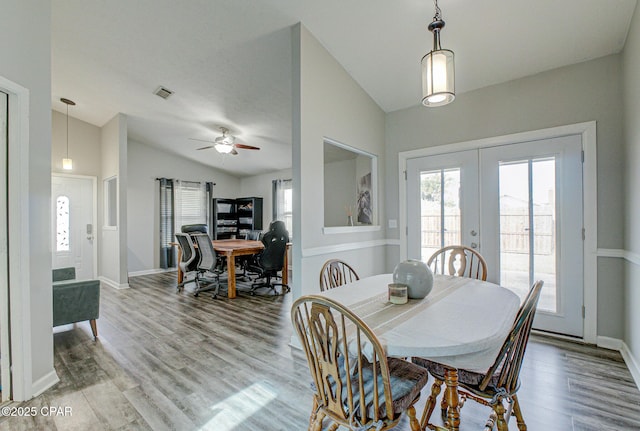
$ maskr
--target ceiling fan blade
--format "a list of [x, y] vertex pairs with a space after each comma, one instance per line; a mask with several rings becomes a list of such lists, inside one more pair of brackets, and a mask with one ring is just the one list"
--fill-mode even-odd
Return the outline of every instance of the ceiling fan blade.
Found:
[[208, 145], [210, 146], [200, 147], [202, 148], [197, 148], [197, 150], [202, 150], [209, 149], [215, 147], [212, 145]]
[[202, 142], [213, 143], [215, 142], [211, 140], [206, 140], [194, 138], [187, 138], [190, 140], [198, 141]]
[[261, 149], [259, 147], [251, 146], [249, 145], [236, 143], [234, 146], [237, 148], [244, 149], [257, 150]]

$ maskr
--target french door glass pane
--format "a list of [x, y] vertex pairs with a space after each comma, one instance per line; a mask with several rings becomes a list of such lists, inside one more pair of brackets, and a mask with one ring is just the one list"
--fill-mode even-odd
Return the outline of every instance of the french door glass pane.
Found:
[[556, 210], [555, 187], [556, 182], [555, 173], [556, 164], [554, 159], [532, 160], [532, 187], [533, 213], [533, 242], [534, 280], [545, 280], [538, 306], [539, 309], [555, 313], [558, 309], [556, 250]]
[[424, 172], [420, 172], [421, 196], [421, 260], [426, 262], [432, 254], [443, 246], [461, 243], [460, 191], [460, 168]]
[[542, 279], [546, 282], [537, 308], [556, 313], [557, 307], [556, 276], [556, 244], [555, 159], [546, 158], [500, 163], [499, 171], [500, 205], [500, 284], [511, 289], [523, 299], [534, 280]]

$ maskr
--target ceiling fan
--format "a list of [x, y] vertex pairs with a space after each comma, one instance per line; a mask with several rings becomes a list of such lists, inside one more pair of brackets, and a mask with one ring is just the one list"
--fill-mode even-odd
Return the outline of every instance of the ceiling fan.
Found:
[[222, 132], [222, 136], [217, 137], [212, 141], [193, 138], [189, 138], [192, 140], [212, 143], [214, 145], [210, 145], [196, 149], [199, 150], [203, 150], [213, 148], [217, 151], [222, 154], [228, 154], [237, 155], [238, 153], [235, 149], [242, 149], [259, 150], [259, 147], [252, 146], [235, 142], [235, 137], [229, 134], [229, 130], [224, 127], [219, 127]]

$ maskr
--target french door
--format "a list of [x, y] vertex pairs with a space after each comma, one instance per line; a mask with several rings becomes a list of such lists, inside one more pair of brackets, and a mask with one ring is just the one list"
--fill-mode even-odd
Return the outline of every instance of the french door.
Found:
[[510, 289], [523, 298], [534, 281], [540, 279], [545, 282], [539, 303], [534, 328], [581, 337], [583, 333], [583, 260], [582, 145], [580, 135], [569, 136], [411, 159], [407, 160], [408, 256], [426, 261], [435, 250], [445, 245], [464, 244], [476, 249], [485, 257], [489, 269], [488, 280]]

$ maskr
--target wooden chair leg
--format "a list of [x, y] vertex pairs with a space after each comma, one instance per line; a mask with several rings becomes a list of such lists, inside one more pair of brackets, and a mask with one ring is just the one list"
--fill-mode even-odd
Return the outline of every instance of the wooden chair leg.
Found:
[[436, 378], [432, 386], [431, 394], [427, 400], [425, 405], [420, 424], [422, 429], [426, 429], [427, 425], [435, 407], [436, 403], [436, 397], [440, 394], [443, 381]]
[[411, 430], [412, 431], [421, 431], [420, 423], [417, 421], [415, 408], [412, 404], [407, 410], [407, 416], [408, 414]]
[[98, 335], [97, 330], [97, 326], [96, 321], [95, 319], [91, 319], [90, 322], [90, 324], [94, 338], [95, 339], [97, 339]]
[[504, 406], [502, 400], [499, 400], [493, 407], [497, 417], [497, 427], [498, 431], [508, 431], [508, 424], [505, 420], [504, 416], [505, 412]]
[[315, 420], [311, 429], [311, 431], [321, 431], [322, 429], [322, 425], [325, 415], [326, 414], [322, 412], [318, 412], [315, 416]]
[[521, 410], [517, 396], [514, 394], [513, 396], [512, 394], [513, 406], [513, 414], [516, 418], [517, 422], [517, 426], [520, 431], [526, 431], [527, 427], [523, 418]]
[[495, 426], [496, 420], [497, 418], [496, 413], [493, 409], [485, 425], [484, 431], [492, 431], [494, 426]]

